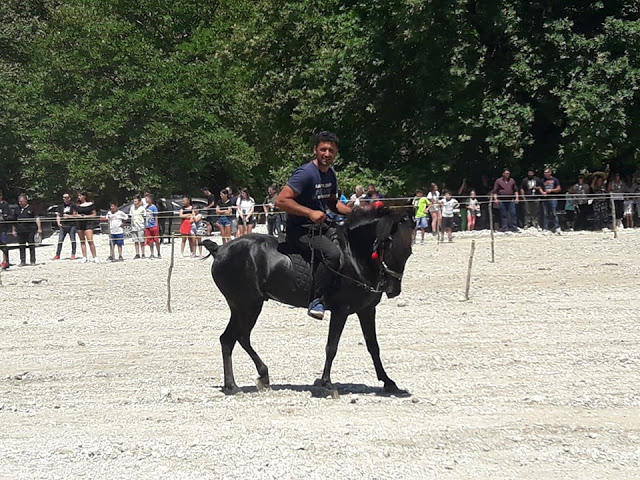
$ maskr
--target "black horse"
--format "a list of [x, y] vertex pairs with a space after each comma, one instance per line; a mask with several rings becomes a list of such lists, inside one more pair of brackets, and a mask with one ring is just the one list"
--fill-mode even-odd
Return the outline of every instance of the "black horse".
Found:
[[[355, 210], [345, 221], [345, 225], [337, 228], [337, 239], [340, 243], [343, 255], [343, 265], [330, 292], [325, 297], [325, 306], [331, 313], [324, 369], [321, 378], [314, 383], [336, 394], [330, 379], [330, 372], [347, 316], [354, 313], [358, 315], [368, 350], [372, 357], [378, 379], [384, 382], [384, 392], [401, 393], [394, 381], [388, 377], [381, 363], [375, 325], [376, 306], [385, 292], [390, 299], [400, 294], [402, 277], [406, 261], [411, 253], [411, 238], [413, 223], [409, 215], [384, 209]], [[266, 235], [252, 234], [238, 238], [220, 247], [209, 239], [202, 242], [215, 259], [212, 268], [213, 279], [226, 299], [231, 311], [230, 321], [220, 338], [222, 348], [224, 375], [224, 392], [231, 395], [240, 391], [235, 382], [232, 365], [232, 352], [238, 341], [255, 363], [259, 376], [257, 383], [259, 389], [269, 387], [268, 368], [251, 346], [250, 337], [265, 300], [272, 299], [297, 307], [307, 307], [310, 301], [311, 277], [310, 260], [321, 261], [317, 258], [303, 258], [300, 254], [283, 253], [277, 239]]]

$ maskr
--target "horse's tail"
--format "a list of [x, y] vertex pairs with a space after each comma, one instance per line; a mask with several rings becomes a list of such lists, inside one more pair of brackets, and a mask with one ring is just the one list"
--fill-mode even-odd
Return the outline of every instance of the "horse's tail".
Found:
[[209, 239], [204, 239], [206, 240], [202, 241], [202, 245], [209, 251], [209, 255], [208, 255], [204, 258], [208, 258], [208, 256], [211, 256], [215, 259], [215, 257], [219, 249], [219, 248], [218, 244]]

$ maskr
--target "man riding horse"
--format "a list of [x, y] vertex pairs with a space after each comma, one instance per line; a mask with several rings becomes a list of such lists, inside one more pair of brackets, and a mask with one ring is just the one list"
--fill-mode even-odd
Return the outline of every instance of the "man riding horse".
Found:
[[324, 296], [330, 287], [333, 280], [333, 272], [340, 268], [340, 247], [327, 236], [310, 232], [314, 225], [321, 225], [326, 221], [328, 209], [343, 215], [351, 212], [351, 208], [337, 200], [337, 179], [332, 165], [338, 153], [338, 138], [333, 132], [323, 131], [314, 135], [314, 159], [296, 170], [278, 195], [275, 205], [288, 214], [286, 231], [287, 243], [295, 249], [304, 252], [311, 252], [314, 257], [318, 259], [314, 274], [312, 293], [312, 300], [308, 308], [308, 313], [312, 318], [322, 319], [324, 315]]

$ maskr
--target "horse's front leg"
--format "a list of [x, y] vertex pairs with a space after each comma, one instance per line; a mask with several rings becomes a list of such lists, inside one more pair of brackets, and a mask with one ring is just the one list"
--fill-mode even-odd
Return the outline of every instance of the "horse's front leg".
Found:
[[372, 358], [378, 379], [384, 383], [384, 391], [393, 394], [407, 394], [407, 392], [398, 388], [395, 382], [389, 378], [384, 369], [380, 357], [380, 351], [376, 333], [375, 316], [376, 312], [375, 305], [365, 308], [357, 313], [364, 336], [367, 348]]
[[332, 311], [331, 312], [329, 331], [326, 347], [326, 357], [322, 377], [316, 380], [315, 385], [321, 386], [329, 390], [334, 391], [330, 376], [331, 376], [331, 369], [333, 361], [336, 355], [339, 342], [342, 333], [348, 316], [346, 312]]

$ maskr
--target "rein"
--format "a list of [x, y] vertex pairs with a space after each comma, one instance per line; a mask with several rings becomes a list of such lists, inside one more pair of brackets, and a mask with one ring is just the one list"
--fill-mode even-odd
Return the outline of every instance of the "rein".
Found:
[[[384, 247], [386, 243], [392, 241], [391, 234], [382, 244], [381, 254], [379, 254], [378, 239], [375, 240], [373, 246], [373, 252], [371, 255], [372, 260], [376, 261], [379, 268], [379, 279], [375, 288], [370, 285], [355, 278], [344, 274], [330, 267], [323, 254], [321, 259], [326, 268], [334, 274], [353, 283], [358, 286], [372, 293], [384, 293], [385, 275], [389, 275], [394, 278], [400, 281], [402, 280], [403, 274], [390, 269], [384, 260]], [[312, 238], [317, 235], [322, 235], [320, 228], [309, 228], [309, 236]], [[311, 248], [311, 265], [314, 266], [315, 250]], [[312, 226], [317, 227], [317, 225]]]

